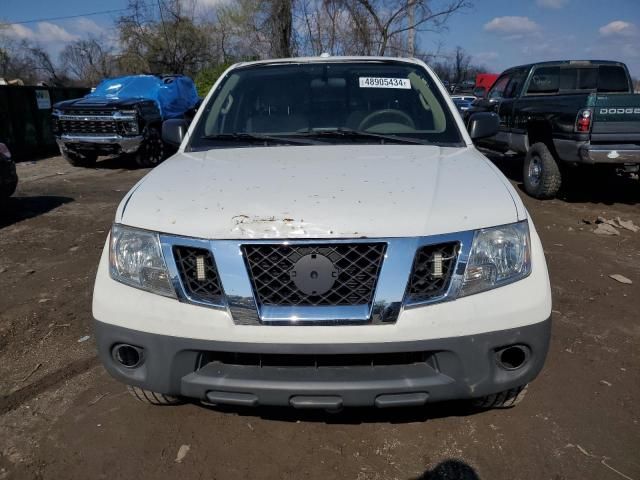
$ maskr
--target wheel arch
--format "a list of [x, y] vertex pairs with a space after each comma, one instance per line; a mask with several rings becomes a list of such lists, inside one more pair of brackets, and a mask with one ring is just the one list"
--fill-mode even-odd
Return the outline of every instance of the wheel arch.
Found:
[[557, 158], [557, 153], [554, 145], [552, 128], [550, 123], [546, 121], [536, 120], [527, 123], [527, 127], [526, 131], [527, 135], [526, 141], [527, 149], [537, 143], [541, 143], [545, 144], [551, 153]]

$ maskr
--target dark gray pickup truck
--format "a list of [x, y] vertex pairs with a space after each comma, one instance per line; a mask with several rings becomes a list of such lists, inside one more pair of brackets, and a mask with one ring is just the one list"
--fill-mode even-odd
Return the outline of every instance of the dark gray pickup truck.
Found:
[[633, 85], [626, 66], [622, 63], [607, 61], [556, 61], [514, 67], [503, 72], [493, 85], [486, 98], [476, 101], [469, 113], [480, 111], [496, 111], [500, 118], [500, 130], [496, 136], [478, 141], [479, 146], [502, 152], [511, 151], [526, 153], [523, 172], [525, 190], [532, 196], [540, 199], [553, 198], [560, 188], [563, 177], [571, 174], [572, 169], [567, 167], [583, 164], [602, 165], [628, 172], [638, 172], [640, 164], [640, 95], [633, 93]]

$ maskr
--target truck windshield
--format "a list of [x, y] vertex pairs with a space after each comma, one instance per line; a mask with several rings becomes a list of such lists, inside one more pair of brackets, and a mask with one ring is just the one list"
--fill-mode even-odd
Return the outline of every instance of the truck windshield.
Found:
[[396, 62], [347, 62], [264, 64], [237, 68], [224, 78], [208, 102], [191, 138], [190, 149], [194, 150], [241, 145], [282, 144], [288, 145], [361, 142], [366, 143], [412, 143], [446, 145], [462, 145], [461, 135], [450, 111], [433, 80], [425, 70], [418, 65]]

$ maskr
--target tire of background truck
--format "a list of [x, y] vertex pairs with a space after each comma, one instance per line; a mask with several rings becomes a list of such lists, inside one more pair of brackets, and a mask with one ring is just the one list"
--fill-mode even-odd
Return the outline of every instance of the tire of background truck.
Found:
[[525, 191], [534, 198], [541, 199], [549, 199], [554, 198], [560, 188], [562, 179], [560, 169], [553, 155], [544, 143], [535, 143], [528, 150], [525, 158], [523, 172], [523, 179]]
[[510, 408], [519, 404], [524, 398], [528, 388], [528, 383], [526, 385], [476, 399], [472, 400], [472, 406], [476, 409], [484, 410], [496, 408]]
[[127, 385], [128, 392], [139, 401], [146, 404], [160, 406], [180, 405], [185, 402], [179, 397], [171, 396], [158, 393], [143, 389], [139, 387]]
[[136, 162], [140, 167], [147, 168], [152, 168], [158, 165], [166, 158], [167, 152], [167, 147], [162, 140], [161, 135], [158, 129], [154, 127], [149, 127], [146, 134], [143, 142], [135, 155]]
[[62, 151], [61, 153], [63, 158], [69, 162], [72, 165], [76, 167], [91, 167], [95, 166], [97, 159], [97, 155], [82, 155], [69, 151]]

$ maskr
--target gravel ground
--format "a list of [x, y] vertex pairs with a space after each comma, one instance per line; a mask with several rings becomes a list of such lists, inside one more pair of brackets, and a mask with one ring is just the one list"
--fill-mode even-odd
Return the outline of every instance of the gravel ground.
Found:
[[[640, 479], [640, 321], [640, 234], [621, 229], [620, 236], [604, 237], [593, 233], [595, 226], [584, 223], [600, 217], [630, 219], [640, 226], [640, 189], [638, 182], [617, 178], [581, 178], [558, 200], [538, 202], [523, 195], [543, 240], [552, 280], [554, 319], [551, 348], [544, 371], [532, 384], [525, 402], [513, 409], [471, 414], [459, 405], [432, 405], [427, 408], [396, 411], [348, 410], [335, 414], [277, 409], [215, 409], [194, 404], [164, 408], [147, 407], [128, 396], [124, 386], [109, 378], [97, 360], [91, 329], [91, 294], [98, 258], [119, 200], [148, 170], [130, 169], [124, 160], [110, 159], [100, 162], [97, 169], [75, 169], [58, 157], [18, 165], [20, 183], [16, 194], [0, 214], [0, 478], [88, 478], [319, 479], [554, 479]], [[518, 185], [518, 158], [495, 158], [496, 163]], [[628, 286], [609, 277], [618, 273], [634, 281]]]

